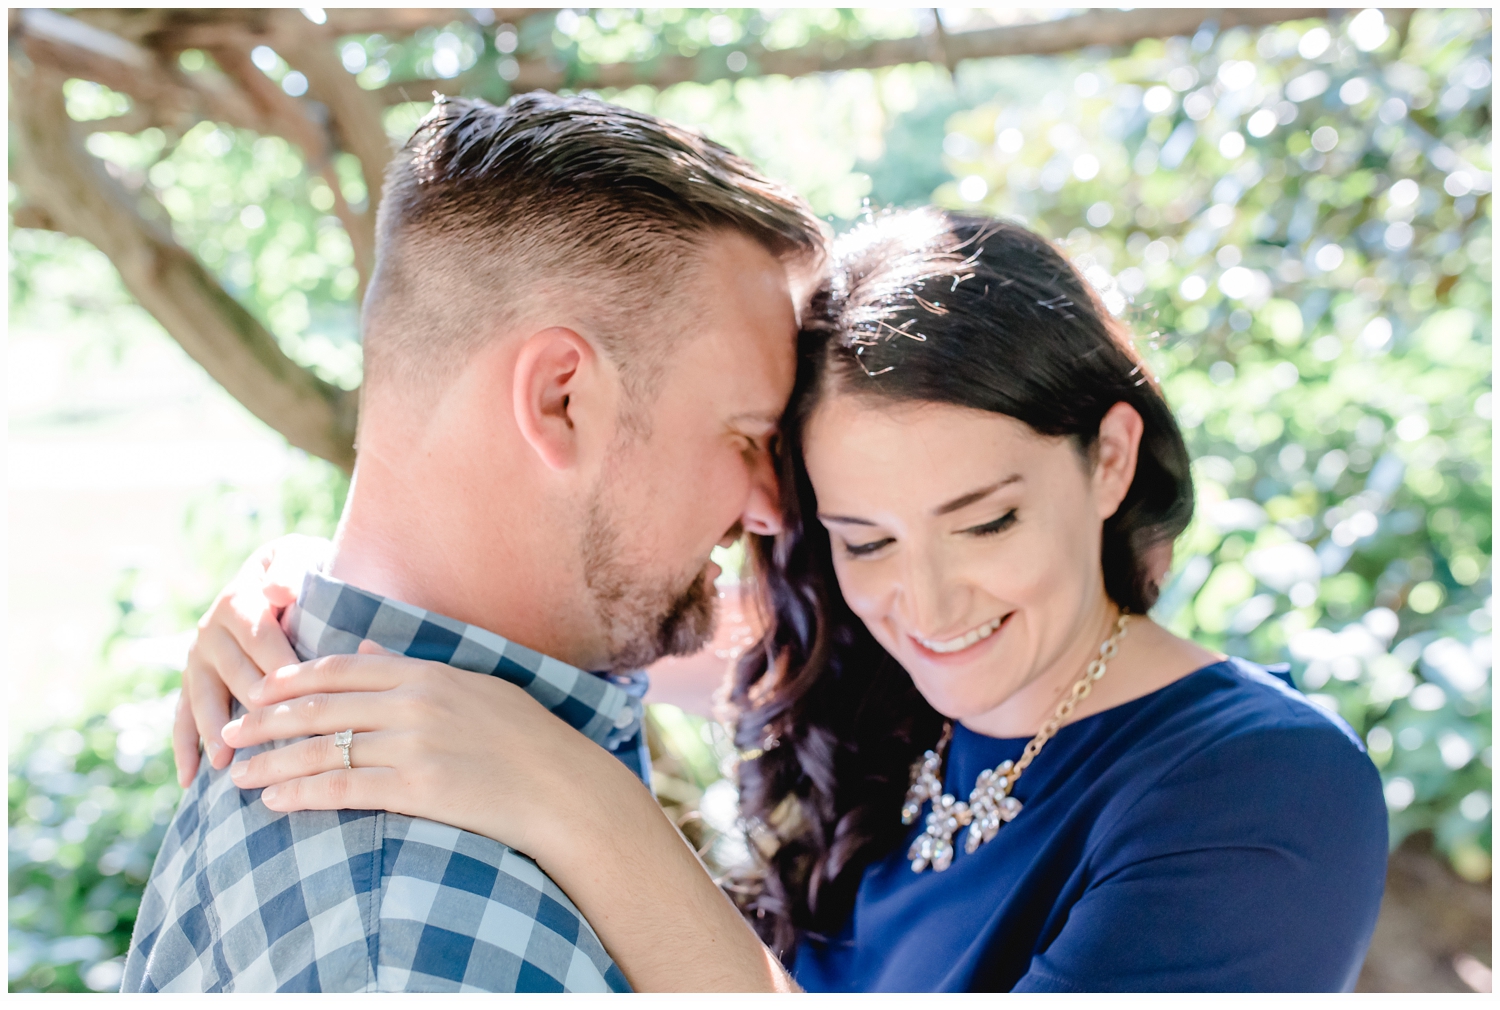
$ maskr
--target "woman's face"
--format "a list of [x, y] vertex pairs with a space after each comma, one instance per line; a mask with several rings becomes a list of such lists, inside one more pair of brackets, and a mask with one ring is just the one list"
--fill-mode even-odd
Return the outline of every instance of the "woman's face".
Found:
[[924, 696], [940, 713], [982, 729], [986, 716], [1022, 688], [1056, 668], [1071, 682], [1098, 645], [1097, 636], [1110, 617], [1100, 562], [1102, 523], [1118, 506], [1133, 476], [1140, 421], [1132, 407], [1117, 404], [1102, 424], [1095, 464], [1083, 459], [1070, 439], [1041, 436], [1024, 423], [1004, 415], [940, 404], [900, 405], [833, 394], [815, 410], [804, 436], [804, 454], [844, 597], [881, 645], [905, 667]]

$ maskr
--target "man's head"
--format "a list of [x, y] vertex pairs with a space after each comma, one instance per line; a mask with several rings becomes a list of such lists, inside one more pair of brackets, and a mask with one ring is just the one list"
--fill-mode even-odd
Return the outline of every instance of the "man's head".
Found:
[[[391, 165], [378, 223], [377, 263], [364, 308], [366, 376], [360, 438], [360, 485], [376, 469], [387, 474], [376, 495], [400, 498], [427, 520], [427, 538], [449, 545], [408, 575], [427, 589], [424, 604], [479, 623], [502, 623], [510, 637], [581, 665], [627, 667], [696, 648], [711, 631], [713, 595], [709, 549], [748, 528], [764, 531], [778, 522], [767, 446], [793, 380], [795, 319], [790, 280], [821, 261], [825, 231], [801, 200], [725, 149], [670, 123], [593, 100], [533, 93], [500, 108], [469, 100], [442, 100]], [[548, 582], [527, 599], [546, 614], [531, 622], [497, 581]]]
[[468, 99], [441, 99], [389, 166], [378, 223], [378, 263], [364, 307], [366, 385], [377, 398], [390, 386], [429, 394], [464, 363], [478, 346], [533, 307], [586, 304], [598, 329], [591, 336], [619, 367], [632, 393], [648, 394], [683, 327], [670, 325], [682, 296], [681, 285], [714, 235], [737, 232], [782, 261], [807, 262], [821, 257], [823, 234], [805, 202], [721, 146], [663, 120], [592, 99], [536, 92], [515, 98], [504, 107]]

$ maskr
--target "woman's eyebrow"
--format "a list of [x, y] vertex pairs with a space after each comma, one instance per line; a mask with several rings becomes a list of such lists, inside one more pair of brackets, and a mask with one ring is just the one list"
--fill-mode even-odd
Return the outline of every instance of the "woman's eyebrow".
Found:
[[863, 518], [823, 514], [825, 513], [818, 513], [818, 519], [825, 523], [830, 523], [857, 525], [864, 526], [876, 526], [874, 522]]
[[932, 512], [934, 516], [944, 516], [960, 510], [981, 500], [1000, 489], [1023, 479], [1020, 474], [1012, 474], [993, 484], [960, 496], [940, 506]]
[[[981, 500], [1004, 487], [1024, 480], [1020, 474], [1011, 474], [996, 483], [961, 496], [946, 503], [934, 510], [933, 515], [942, 516], [957, 511]], [[866, 526], [876, 526], [875, 522], [863, 518], [820, 513], [817, 518], [822, 522]]]

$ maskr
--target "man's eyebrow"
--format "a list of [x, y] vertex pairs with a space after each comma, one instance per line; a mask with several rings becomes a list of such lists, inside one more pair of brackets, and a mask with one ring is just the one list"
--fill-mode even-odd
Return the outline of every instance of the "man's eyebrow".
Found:
[[999, 489], [1022, 480], [1022, 476], [1018, 474], [1011, 474], [996, 483], [958, 497], [940, 506], [932, 512], [934, 516], [944, 516], [960, 510], [985, 498]]
[[769, 410], [767, 411], [755, 411], [743, 412], [730, 417], [728, 423], [733, 424], [752, 422], [776, 426], [780, 424], [782, 414], [781, 410]]

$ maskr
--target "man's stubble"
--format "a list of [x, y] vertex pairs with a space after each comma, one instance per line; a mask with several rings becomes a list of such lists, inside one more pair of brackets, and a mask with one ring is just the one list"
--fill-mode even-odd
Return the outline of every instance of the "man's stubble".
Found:
[[663, 657], [692, 655], [712, 639], [715, 624], [717, 592], [708, 562], [688, 580], [678, 573], [665, 574], [652, 570], [651, 558], [632, 558], [625, 547], [618, 520], [619, 509], [611, 492], [618, 470], [612, 467], [602, 480], [587, 504], [581, 550], [585, 579], [608, 650], [611, 671], [622, 672], [643, 668]]

